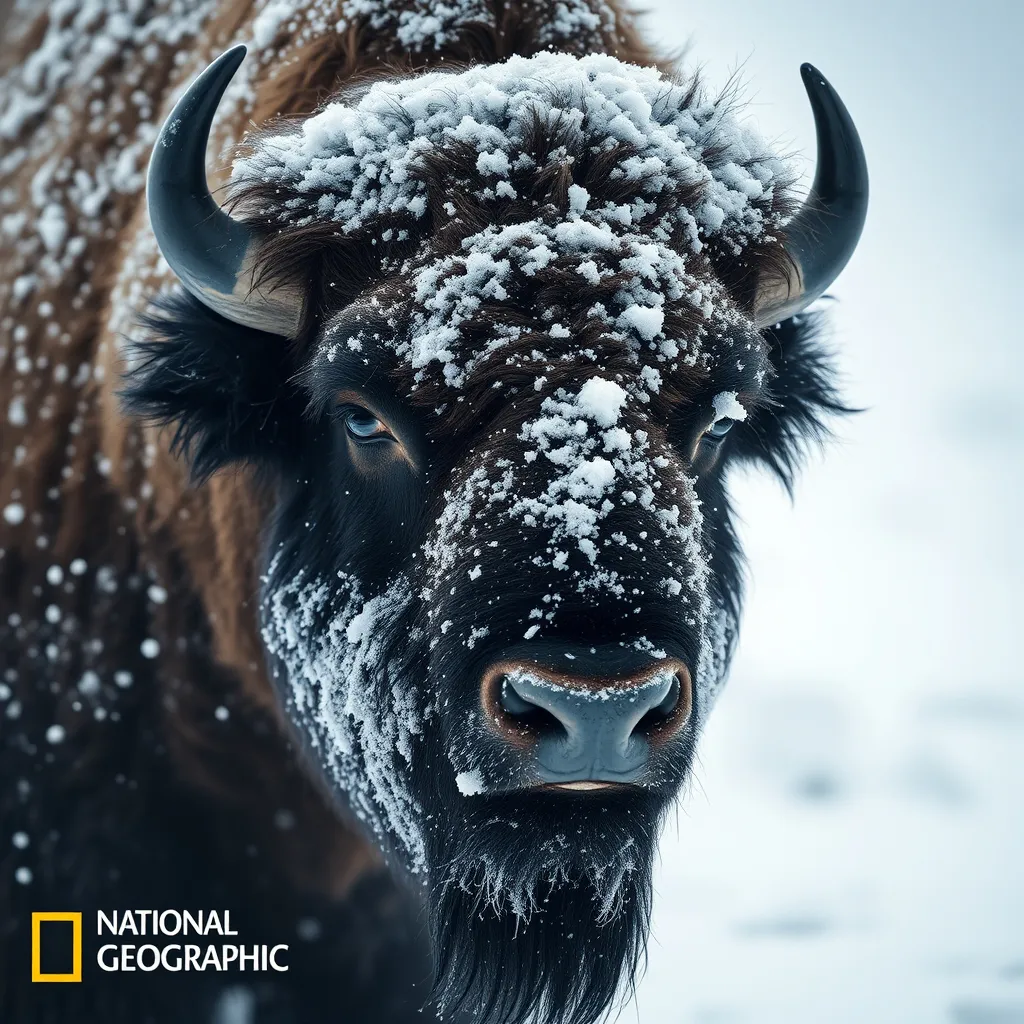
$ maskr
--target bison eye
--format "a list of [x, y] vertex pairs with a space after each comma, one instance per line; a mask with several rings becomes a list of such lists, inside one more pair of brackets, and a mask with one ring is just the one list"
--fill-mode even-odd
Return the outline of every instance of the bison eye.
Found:
[[704, 434], [705, 438], [714, 441], [720, 440], [725, 437], [736, 421], [729, 418], [721, 418], [706, 429]]
[[359, 442], [394, 438], [384, 423], [366, 410], [361, 408], [353, 408], [344, 414], [344, 422], [350, 437]]

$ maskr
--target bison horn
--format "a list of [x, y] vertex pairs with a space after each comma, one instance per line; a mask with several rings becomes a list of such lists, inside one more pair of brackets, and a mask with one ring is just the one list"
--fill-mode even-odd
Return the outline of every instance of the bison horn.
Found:
[[149, 165], [147, 191], [149, 217], [160, 251], [187, 291], [208, 307], [235, 323], [288, 337], [297, 335], [304, 305], [298, 289], [279, 288], [265, 295], [254, 284], [255, 262], [263, 236], [252, 227], [227, 215], [213, 198], [206, 179], [206, 153], [211, 125], [221, 96], [246, 55], [246, 46], [236, 46], [219, 56], [189, 87], [161, 128]]
[[755, 320], [762, 328], [795, 315], [824, 293], [845, 266], [857, 245], [865, 221], [868, 199], [868, 174], [865, 156], [857, 130], [844, 104], [829, 83], [816, 68], [806, 63], [801, 66], [801, 73], [814, 115], [817, 140], [817, 166], [810, 194], [786, 228], [786, 251], [790, 261], [787, 273], [760, 281], [755, 302]]

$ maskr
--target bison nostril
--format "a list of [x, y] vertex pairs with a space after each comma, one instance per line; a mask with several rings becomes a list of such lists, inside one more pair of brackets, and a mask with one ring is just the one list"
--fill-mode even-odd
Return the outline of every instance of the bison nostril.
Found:
[[507, 675], [502, 679], [500, 701], [501, 709], [520, 726], [526, 726], [538, 732], [565, 732], [564, 727], [557, 717], [547, 710], [519, 693]]
[[516, 717], [521, 717], [537, 709], [537, 705], [523, 698], [510, 683], [509, 679], [506, 675], [502, 680], [500, 703], [503, 709], [510, 714]]
[[674, 674], [667, 692], [662, 700], [642, 717], [633, 730], [634, 735], [648, 735], [664, 724], [673, 719], [680, 702], [682, 690], [678, 674]]

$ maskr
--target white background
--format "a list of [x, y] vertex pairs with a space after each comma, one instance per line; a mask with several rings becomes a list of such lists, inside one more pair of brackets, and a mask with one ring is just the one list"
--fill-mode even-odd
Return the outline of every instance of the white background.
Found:
[[651, 1024], [1022, 1024], [1024, 1020], [1024, 690], [1017, 646], [1024, 631], [1024, 372], [1019, 309], [1024, 292], [1024, 3], [860, 0], [648, 0], [647, 31], [665, 47], [690, 47], [685, 67], [701, 64], [712, 87], [740, 68], [752, 117], [766, 136], [814, 161], [813, 123], [797, 69], [803, 60], [816, 64], [841, 93], [861, 129], [872, 176], [872, 204], [862, 245], [834, 288], [836, 339], [848, 400], [869, 410], [838, 425], [840, 440], [803, 472], [794, 504], [767, 478], [734, 480], [752, 577], [739, 655], [701, 744], [696, 781], [663, 839], [648, 973], [622, 1019]]

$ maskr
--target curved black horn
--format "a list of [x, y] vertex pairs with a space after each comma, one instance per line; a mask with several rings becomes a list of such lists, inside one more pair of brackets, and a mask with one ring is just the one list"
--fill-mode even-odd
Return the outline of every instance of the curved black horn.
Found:
[[801, 73], [814, 115], [817, 140], [817, 166], [812, 186], [806, 201], [786, 227], [786, 250], [793, 264], [786, 279], [773, 278], [760, 283], [755, 306], [757, 325], [764, 327], [795, 315], [824, 293], [845, 266], [857, 245], [865, 221], [868, 201], [868, 175], [866, 159], [856, 127], [844, 104], [824, 76], [810, 64], [801, 65]]
[[206, 68], [182, 96], [163, 125], [152, 154], [148, 170], [147, 193], [149, 217], [160, 251], [185, 288], [201, 302], [235, 323], [291, 337], [297, 332], [302, 312], [301, 296], [281, 288], [268, 297], [253, 289], [253, 269], [261, 238], [251, 227], [226, 215], [211, 195], [206, 176], [206, 151], [212, 121], [223, 93], [246, 55], [245, 45], [230, 48]]

